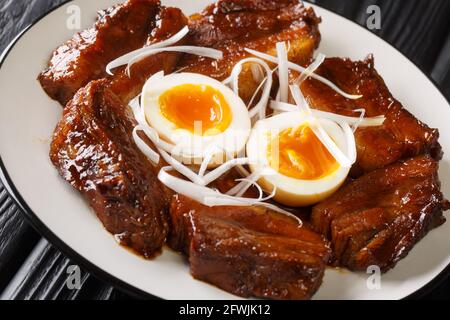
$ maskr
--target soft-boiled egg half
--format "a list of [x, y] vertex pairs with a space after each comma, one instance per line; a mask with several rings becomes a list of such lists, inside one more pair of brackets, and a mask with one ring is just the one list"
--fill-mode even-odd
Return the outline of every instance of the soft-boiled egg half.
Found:
[[251, 122], [247, 108], [243, 101], [230, 89], [218, 81], [203, 75], [191, 73], [175, 73], [155, 79], [150, 78], [144, 86], [141, 97], [141, 103], [143, 107], [146, 119], [150, 126], [156, 130], [160, 138], [173, 145], [170, 155], [186, 164], [201, 164], [205, 157], [211, 157], [210, 166], [216, 166], [225, 162], [229, 156], [235, 156], [245, 153], [245, 146], [251, 131]]
[[250, 159], [250, 168], [252, 172], [262, 174], [259, 183], [267, 192], [275, 191], [274, 200], [288, 206], [308, 206], [321, 201], [336, 191], [345, 180], [349, 172], [349, 168], [345, 168], [340, 165], [317, 137], [311, 128], [315, 125], [313, 121], [318, 121], [322, 127], [341, 150], [346, 150], [346, 138], [339, 125], [330, 120], [309, 118], [302, 112], [286, 112], [257, 122], [251, 133], [247, 146], [247, 155]]

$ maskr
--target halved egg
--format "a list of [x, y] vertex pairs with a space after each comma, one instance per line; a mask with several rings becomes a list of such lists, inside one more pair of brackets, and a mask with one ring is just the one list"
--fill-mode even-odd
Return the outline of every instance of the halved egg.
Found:
[[245, 153], [245, 146], [251, 130], [251, 123], [247, 108], [239, 96], [219, 81], [203, 75], [191, 73], [178, 73], [165, 76], [159, 79], [149, 79], [143, 89], [141, 99], [147, 121], [158, 133], [161, 138], [174, 146], [171, 151], [171, 155], [186, 164], [201, 164], [204, 158], [212, 153], [212, 159], [209, 166], [217, 166], [226, 161], [227, 157]]
[[341, 150], [345, 150], [346, 146], [345, 135], [335, 122], [324, 119], [312, 119], [307, 117], [301, 112], [287, 112], [257, 122], [251, 133], [247, 146], [247, 155], [250, 159], [250, 168], [252, 172], [262, 173], [262, 178], [258, 181], [261, 186], [269, 192], [276, 187], [274, 200], [282, 204], [290, 206], [308, 206], [321, 201], [336, 191], [345, 180], [349, 172], [349, 168], [345, 168], [340, 165], [316, 136], [311, 128], [315, 124], [311, 121], [319, 121], [323, 128]]

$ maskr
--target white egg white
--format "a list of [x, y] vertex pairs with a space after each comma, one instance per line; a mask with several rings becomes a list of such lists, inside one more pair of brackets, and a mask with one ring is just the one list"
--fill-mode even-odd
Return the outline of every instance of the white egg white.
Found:
[[[199, 165], [208, 154], [213, 152], [212, 159], [210, 163], [210, 167], [214, 167], [224, 163], [228, 158], [226, 157], [245, 154], [245, 146], [251, 131], [251, 122], [247, 108], [242, 99], [231, 90], [220, 82], [207, 76], [191, 73], [177, 73], [154, 79], [150, 78], [144, 86], [141, 97], [141, 103], [144, 109], [147, 122], [158, 132], [160, 138], [175, 146], [169, 151], [173, 157], [186, 164], [194, 164]], [[229, 106], [232, 114], [232, 119], [228, 128], [224, 131], [216, 135], [210, 135], [206, 136], [196, 135], [187, 130], [179, 128], [162, 114], [159, 103], [159, 99], [162, 94], [176, 86], [185, 85], [183, 84], [203, 85], [207, 85], [221, 92]]]
[[314, 121], [319, 121], [320, 124], [341, 150], [345, 150], [347, 146], [345, 136], [336, 123], [332, 121], [324, 119], [313, 119], [308, 117], [302, 112], [285, 112], [257, 122], [252, 131], [247, 146], [247, 155], [250, 159], [250, 168], [252, 172], [264, 173], [262, 177], [258, 182], [266, 191], [271, 192], [275, 186], [276, 190], [274, 200], [282, 204], [290, 206], [306, 206], [314, 204], [326, 198], [336, 191], [342, 184], [348, 175], [349, 169], [341, 166], [334, 172], [329, 175], [317, 180], [303, 180], [290, 177], [280, 173], [270, 167], [268, 156], [268, 147], [271, 139], [284, 130], [291, 128], [294, 130], [303, 125], [314, 125]]

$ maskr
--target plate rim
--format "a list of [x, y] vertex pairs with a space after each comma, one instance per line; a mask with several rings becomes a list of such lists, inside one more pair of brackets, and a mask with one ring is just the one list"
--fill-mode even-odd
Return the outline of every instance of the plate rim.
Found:
[[[64, 253], [68, 257], [88, 271], [109, 284], [119, 288], [126, 293], [136, 298], [153, 299], [157, 299], [161, 300], [161, 298], [138, 288], [120, 279], [99, 267], [92, 262], [82, 256], [74, 249], [69, 246], [41, 221], [38, 215], [31, 209], [23, 198], [10, 177], [4, 164], [0, 152], [0, 179], [6, 190], [13, 201], [21, 210], [28, 221], [37, 232]], [[429, 75], [398, 49], [389, 41], [370, 31], [360, 25], [356, 22], [348, 18], [316, 4], [305, 1], [310, 5], [316, 6], [331, 14], [341, 17], [367, 32], [375, 36], [400, 53], [402, 57], [408, 61], [426, 77], [433, 85], [450, 106], [450, 99], [445, 95], [441, 86]], [[65, 0], [53, 8], [49, 11], [42, 14], [29, 24], [21, 31], [17, 35], [6, 47], [0, 56], [0, 73], [4, 64], [11, 51], [24, 35], [38, 23], [43, 19], [61, 7], [73, 1], [74, 0]], [[429, 282], [417, 290], [402, 298], [402, 300], [409, 300], [418, 299], [430, 292], [450, 276], [450, 264], [449, 264]]]

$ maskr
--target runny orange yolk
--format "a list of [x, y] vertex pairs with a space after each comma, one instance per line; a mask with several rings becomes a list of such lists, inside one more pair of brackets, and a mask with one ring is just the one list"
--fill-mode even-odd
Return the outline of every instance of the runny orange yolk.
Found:
[[183, 84], [172, 88], [163, 93], [159, 99], [159, 104], [162, 115], [180, 129], [184, 129], [189, 131], [196, 135], [209, 136], [219, 134], [225, 131], [229, 126], [232, 120], [232, 114], [229, 105], [220, 91], [208, 85]]
[[296, 129], [287, 129], [283, 131], [270, 141], [268, 148], [268, 158], [271, 168], [284, 175], [292, 178], [304, 180], [317, 180], [329, 175], [336, 171], [339, 167], [338, 163], [316, 136], [309, 126], [304, 125]]

